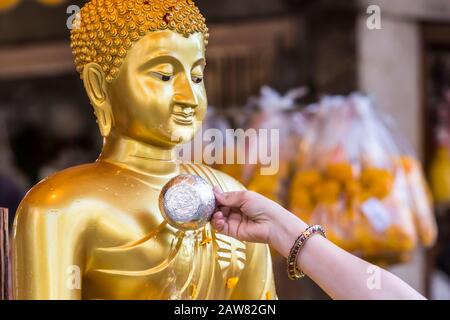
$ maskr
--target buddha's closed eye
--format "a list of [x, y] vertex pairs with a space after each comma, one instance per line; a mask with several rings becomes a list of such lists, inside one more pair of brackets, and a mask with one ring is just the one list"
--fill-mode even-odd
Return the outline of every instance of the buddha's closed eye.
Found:
[[[152, 75], [157, 78], [164, 82], [168, 82], [172, 80], [174, 76], [171, 74], [161, 73], [163, 72], [151, 71]], [[203, 79], [203, 76], [197, 75], [192, 75], [191, 78], [194, 83], [198, 84], [202, 83]]]
[[192, 77], [192, 81], [197, 84], [201, 83], [203, 80], [203, 76], [199, 76], [193, 75]]
[[160, 72], [152, 71], [152, 75], [161, 80], [161, 81], [168, 82], [171, 80], [172, 80], [173, 76], [172, 74], [167, 74]]

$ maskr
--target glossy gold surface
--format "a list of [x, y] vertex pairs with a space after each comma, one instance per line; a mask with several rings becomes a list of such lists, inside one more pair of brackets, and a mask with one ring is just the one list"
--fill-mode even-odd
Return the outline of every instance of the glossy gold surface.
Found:
[[255, 299], [276, 298], [270, 254], [267, 245], [244, 243], [215, 233], [209, 225], [194, 232], [184, 232], [167, 225], [159, 210], [158, 199], [161, 189], [168, 180], [183, 172], [201, 176], [213, 185], [220, 185], [224, 191], [241, 190], [242, 185], [228, 176], [203, 165], [181, 164], [176, 161], [174, 149], [178, 144], [189, 141], [200, 127], [206, 111], [207, 101], [202, 78], [205, 65], [205, 41], [203, 33], [196, 33], [186, 36], [169, 29], [149, 32], [129, 48], [114, 81], [107, 81], [105, 72], [99, 64], [91, 62], [83, 67], [83, 81], [105, 140], [102, 152], [97, 162], [64, 170], [42, 181], [28, 193], [18, 209], [13, 236], [13, 286], [15, 299]]
[[76, 70], [82, 74], [85, 65], [91, 62], [99, 64], [105, 73], [107, 82], [114, 80], [119, 73], [119, 69], [128, 50], [132, 45], [149, 31], [164, 30], [172, 30], [187, 37], [195, 33], [203, 33], [205, 45], [208, 43], [209, 34], [204, 18], [192, 0], [181, 1], [177, 0], [91, 0], [81, 10], [80, 14], [74, 21], [71, 36], [71, 47], [75, 58]]

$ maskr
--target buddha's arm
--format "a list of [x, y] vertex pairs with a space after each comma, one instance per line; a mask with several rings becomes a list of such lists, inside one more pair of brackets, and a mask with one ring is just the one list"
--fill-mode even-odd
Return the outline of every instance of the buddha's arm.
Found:
[[13, 291], [15, 299], [47, 300], [52, 299], [81, 299], [81, 284], [83, 268], [83, 247], [79, 241], [80, 237], [80, 231], [84, 228], [78, 219], [73, 219], [73, 215], [47, 209], [37, 208], [29, 205], [25, 198], [18, 210], [14, 227], [13, 248]]
[[[273, 299], [277, 298], [274, 281], [272, 261], [270, 251], [268, 246], [264, 244], [247, 243], [246, 248], [246, 265], [237, 285], [231, 298], [236, 299], [250, 300]], [[227, 187], [227, 191], [236, 191], [243, 190], [246, 188], [241, 184], [227, 175], [222, 173], [219, 173], [221, 179]]]

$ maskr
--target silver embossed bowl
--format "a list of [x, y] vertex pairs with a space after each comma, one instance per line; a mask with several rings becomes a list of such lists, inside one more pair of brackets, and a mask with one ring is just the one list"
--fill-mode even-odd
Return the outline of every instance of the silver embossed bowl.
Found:
[[162, 214], [168, 223], [174, 227], [186, 231], [199, 229], [207, 224], [215, 210], [216, 206], [216, 202], [212, 186], [202, 178], [198, 176], [187, 174], [183, 174], [175, 177], [168, 182], [163, 188], [159, 197], [159, 207]]

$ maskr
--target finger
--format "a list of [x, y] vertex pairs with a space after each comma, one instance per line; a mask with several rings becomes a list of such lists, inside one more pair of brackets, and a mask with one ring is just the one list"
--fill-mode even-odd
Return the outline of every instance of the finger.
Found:
[[223, 216], [222, 216], [217, 213], [216, 213], [211, 221], [212, 226], [220, 233], [225, 235], [229, 235], [229, 228], [228, 223]]
[[223, 216], [228, 217], [231, 211], [231, 208], [229, 207], [223, 206], [219, 206], [219, 210], [223, 213]]
[[221, 187], [217, 185], [213, 187], [214, 194], [215, 193], [219, 193], [219, 194], [223, 193], [223, 191]]
[[215, 191], [216, 200], [218, 201], [219, 205], [222, 205], [230, 207], [236, 207], [238, 208], [242, 206], [244, 202], [245, 198], [245, 192], [247, 191], [240, 191], [232, 192], [220, 193]]
[[223, 230], [225, 222], [223, 219], [219, 219], [215, 218], [211, 220], [211, 223], [214, 228], [215, 229], [219, 232], [221, 232]]
[[243, 215], [240, 213], [236, 212], [232, 212], [227, 221], [229, 231], [233, 233], [233, 234], [229, 235], [235, 238], [238, 238]]
[[215, 219], [217, 220], [224, 219], [224, 215], [222, 211], [217, 211], [217, 212], [213, 214], [212, 219], [212, 220]]

